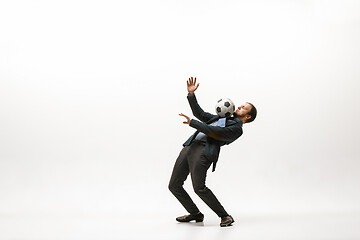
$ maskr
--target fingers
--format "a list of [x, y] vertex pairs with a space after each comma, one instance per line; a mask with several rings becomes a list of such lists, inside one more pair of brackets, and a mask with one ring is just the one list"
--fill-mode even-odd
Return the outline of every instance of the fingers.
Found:
[[184, 117], [188, 119], [189, 117], [182, 113], [179, 114], [179, 115]]
[[196, 86], [195, 90], [198, 88], [199, 84], [199, 82]]
[[195, 87], [196, 83], [196, 77], [194, 78], [192, 77], [191, 76], [187, 82], [187, 86], [191, 86], [194, 85]]
[[181, 116], [185, 117], [187, 121], [182, 122], [185, 124], [189, 124], [190, 122], [190, 118], [184, 114], [182, 113], [180, 113], [179, 116]]
[[181, 113], [178, 115], [186, 118], [186, 117], [187, 116], [182, 113]]

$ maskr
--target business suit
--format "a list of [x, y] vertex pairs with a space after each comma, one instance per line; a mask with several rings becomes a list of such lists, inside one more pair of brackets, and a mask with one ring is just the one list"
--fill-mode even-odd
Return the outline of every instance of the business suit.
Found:
[[[228, 216], [228, 214], [212, 192], [205, 184], [207, 170], [213, 163], [213, 170], [214, 172], [219, 155], [221, 146], [232, 143], [243, 134], [242, 128], [243, 122], [236, 118], [231, 118], [227, 119], [225, 127], [215, 126], [208, 125], [219, 120], [219, 116], [203, 111], [199, 105], [194, 94], [188, 94], [188, 100], [194, 116], [200, 120], [191, 119], [189, 125], [197, 130], [183, 145], [184, 147], [180, 153], [175, 163], [172, 175], [169, 184], [169, 189], [190, 214], [197, 214], [199, 210], [190, 197], [184, 189], [183, 184], [190, 172], [195, 193], [220, 217]], [[200, 140], [194, 140], [200, 131], [207, 136]]]

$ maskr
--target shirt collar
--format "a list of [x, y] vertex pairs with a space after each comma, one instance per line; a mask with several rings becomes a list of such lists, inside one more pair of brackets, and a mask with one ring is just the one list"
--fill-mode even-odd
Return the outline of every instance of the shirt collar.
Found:
[[235, 121], [236, 122], [241, 124], [241, 126], [243, 126], [243, 122], [239, 119], [235, 117], [230, 117], [232, 118], [228, 118]]

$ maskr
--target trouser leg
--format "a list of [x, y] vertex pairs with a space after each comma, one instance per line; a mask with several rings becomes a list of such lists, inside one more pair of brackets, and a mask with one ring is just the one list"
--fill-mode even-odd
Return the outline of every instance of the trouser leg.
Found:
[[187, 159], [187, 154], [189, 150], [189, 146], [183, 148], [178, 157], [175, 163], [172, 174], [169, 184], [169, 189], [173, 194], [190, 214], [195, 214], [199, 212], [199, 210], [188, 194], [183, 187], [184, 182], [189, 174], [189, 167]]
[[189, 167], [191, 175], [194, 191], [219, 217], [227, 216], [228, 214], [224, 208], [213, 193], [205, 184], [206, 178], [206, 174], [212, 162], [206, 159], [203, 154], [204, 148], [199, 142], [198, 146], [193, 145], [193, 148], [190, 154], [188, 154], [189, 160]]

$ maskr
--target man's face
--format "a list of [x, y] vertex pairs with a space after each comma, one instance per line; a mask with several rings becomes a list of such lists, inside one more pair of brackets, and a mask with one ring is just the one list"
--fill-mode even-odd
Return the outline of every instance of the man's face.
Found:
[[238, 107], [235, 111], [235, 112], [239, 117], [243, 117], [247, 115], [251, 109], [253, 107], [248, 103], [246, 103]]

